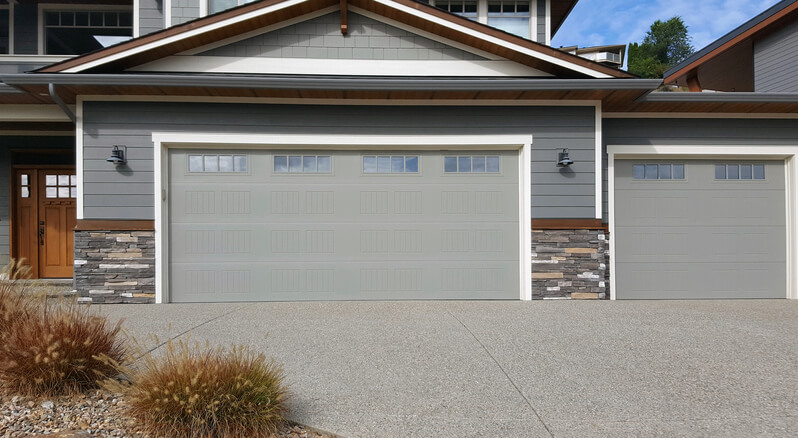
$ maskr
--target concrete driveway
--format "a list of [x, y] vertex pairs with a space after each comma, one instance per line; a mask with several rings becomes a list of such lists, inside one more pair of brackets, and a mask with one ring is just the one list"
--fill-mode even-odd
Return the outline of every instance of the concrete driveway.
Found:
[[292, 394], [291, 420], [346, 437], [486, 437], [685, 436], [798, 436], [798, 301], [761, 301], [569, 302], [363, 302], [129, 305], [102, 306], [100, 310], [112, 317], [125, 317], [128, 333], [143, 341], [150, 334], [223, 344], [245, 343], [269, 353], [285, 366]]

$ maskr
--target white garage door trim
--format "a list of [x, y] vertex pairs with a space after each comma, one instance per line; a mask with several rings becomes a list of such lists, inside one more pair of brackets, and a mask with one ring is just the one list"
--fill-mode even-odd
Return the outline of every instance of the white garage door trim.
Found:
[[168, 253], [168, 184], [169, 179], [167, 154], [169, 148], [192, 148], [281, 149], [327, 149], [331, 150], [392, 149], [399, 147], [411, 147], [416, 150], [519, 150], [519, 182], [519, 235], [522, 240], [519, 251], [520, 285], [519, 300], [531, 300], [531, 154], [532, 135], [471, 135], [465, 136], [453, 135], [402, 136], [344, 135], [289, 135], [267, 134], [199, 133], [153, 132], [152, 139], [154, 144], [155, 196], [155, 238], [156, 272], [155, 279], [156, 303], [169, 302], [168, 279], [169, 272]]
[[795, 162], [798, 154], [798, 146], [726, 145], [608, 145], [608, 203], [610, 239], [610, 299], [616, 300], [616, 272], [615, 237], [615, 160], [642, 158], [654, 159], [667, 158], [715, 159], [719, 158], [730, 159], [740, 158], [757, 159], [785, 159], [785, 191], [787, 235], [787, 289], [784, 296], [790, 299], [798, 299], [798, 277], [795, 264], [798, 260], [798, 228], [796, 218], [798, 218], [798, 202], [794, 199], [798, 191], [798, 167]]

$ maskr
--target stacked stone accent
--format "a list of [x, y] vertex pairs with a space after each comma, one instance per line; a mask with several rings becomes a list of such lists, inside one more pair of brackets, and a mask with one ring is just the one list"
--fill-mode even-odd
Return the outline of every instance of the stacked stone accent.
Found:
[[106, 303], [153, 303], [155, 299], [155, 244], [153, 231], [76, 231], [74, 235], [74, 270], [75, 286], [81, 302]]
[[532, 230], [532, 295], [534, 299], [570, 298], [575, 299], [602, 299], [609, 298], [609, 274], [608, 270], [609, 244], [608, 235], [602, 230]]

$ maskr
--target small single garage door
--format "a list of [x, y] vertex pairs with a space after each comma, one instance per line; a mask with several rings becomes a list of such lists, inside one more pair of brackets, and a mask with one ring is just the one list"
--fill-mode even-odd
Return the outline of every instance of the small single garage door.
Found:
[[316, 300], [484, 299], [520, 299], [519, 256], [518, 151], [456, 152], [427, 151], [375, 152], [367, 151], [251, 150], [247, 151], [170, 149], [169, 157], [168, 246], [170, 299], [174, 302]]
[[780, 161], [689, 160], [617, 160], [615, 164], [615, 217], [616, 297], [633, 299], [786, 298], [785, 177], [784, 163]]

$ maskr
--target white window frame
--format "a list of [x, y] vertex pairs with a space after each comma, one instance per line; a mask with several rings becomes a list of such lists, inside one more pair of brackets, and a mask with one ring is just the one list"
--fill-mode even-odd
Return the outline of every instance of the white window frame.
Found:
[[786, 288], [785, 297], [789, 299], [798, 299], [798, 237], [798, 199], [795, 199], [798, 193], [798, 145], [782, 146], [773, 146], [749, 144], [732, 146], [724, 145], [607, 145], [608, 163], [608, 207], [610, 242], [610, 300], [616, 300], [616, 250], [615, 227], [615, 159], [634, 160], [685, 160], [696, 159], [721, 161], [726, 160], [784, 160], [785, 178], [786, 234], [787, 238], [786, 261]]
[[[129, 6], [121, 5], [99, 5], [93, 4], [89, 5], [83, 4], [58, 4], [44, 3], [38, 5], [38, 55], [45, 55], [44, 50], [45, 42], [44, 38], [45, 34], [45, 12], [52, 11], [83, 11], [96, 12], [100, 11], [105, 12], [131, 12], [133, 22], [131, 24], [131, 36], [135, 35], [136, 23], [136, 14], [131, 10]], [[71, 55], [46, 55], [49, 56], [73, 56]]]
[[170, 149], [218, 149], [226, 145], [235, 150], [249, 149], [306, 150], [340, 150], [389, 151], [404, 148], [415, 151], [434, 150], [457, 150], [468, 151], [509, 150], [518, 152], [518, 229], [520, 242], [518, 255], [519, 271], [519, 300], [531, 300], [532, 296], [531, 162], [532, 134], [520, 135], [436, 135], [421, 136], [345, 135], [329, 135], [313, 134], [287, 135], [239, 134], [208, 132], [153, 132], [151, 137], [154, 145], [155, 259], [156, 266], [155, 283], [156, 304], [169, 302], [168, 280], [169, 276], [168, 186], [169, 178], [168, 153]]

